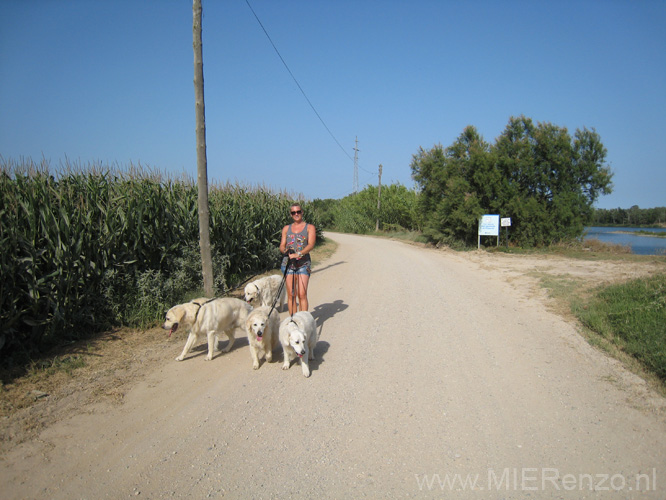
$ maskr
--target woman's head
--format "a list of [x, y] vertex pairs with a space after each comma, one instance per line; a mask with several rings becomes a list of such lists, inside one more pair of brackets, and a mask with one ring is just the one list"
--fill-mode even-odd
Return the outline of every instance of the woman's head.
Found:
[[300, 205], [301, 204], [295, 203], [290, 206], [290, 213], [293, 218], [298, 219], [302, 217], [302, 209]]

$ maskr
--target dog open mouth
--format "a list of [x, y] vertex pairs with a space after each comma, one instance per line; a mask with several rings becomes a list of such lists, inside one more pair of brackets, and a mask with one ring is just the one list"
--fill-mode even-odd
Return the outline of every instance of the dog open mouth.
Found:
[[178, 323], [174, 323], [169, 333], [169, 338], [178, 328]]

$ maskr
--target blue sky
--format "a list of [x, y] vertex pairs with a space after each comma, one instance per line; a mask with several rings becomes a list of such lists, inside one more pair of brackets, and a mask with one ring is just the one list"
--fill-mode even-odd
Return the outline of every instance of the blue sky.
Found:
[[[410, 161], [419, 148], [452, 144], [467, 125], [474, 125], [491, 144], [502, 133], [510, 117], [521, 115], [567, 128], [573, 134], [577, 128], [595, 128], [608, 151], [607, 160], [614, 173], [614, 193], [598, 200], [597, 208], [666, 206], [666, 2], [659, 0], [498, 1], [480, 0], [248, 0], [326, 128], [314, 112], [271, 45], [245, 0], [203, 0], [203, 31], [208, 173], [210, 183], [234, 182], [318, 198], [342, 198], [353, 191], [354, 141], [358, 136], [359, 187], [377, 183], [378, 164], [383, 164], [382, 184], [398, 182], [412, 188]], [[66, 160], [79, 164], [144, 165], [175, 176], [196, 176], [196, 163], [191, 1], [183, 0], [0, 0], [0, 154], [6, 159], [49, 159], [53, 167]]]

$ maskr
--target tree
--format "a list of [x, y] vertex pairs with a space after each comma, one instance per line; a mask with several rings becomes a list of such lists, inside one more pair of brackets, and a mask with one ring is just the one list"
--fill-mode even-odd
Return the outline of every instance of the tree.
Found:
[[419, 206], [424, 218], [423, 223], [423, 231], [426, 236], [435, 241], [454, 239], [470, 242], [475, 239], [478, 220], [487, 210], [495, 197], [493, 192], [496, 187], [490, 148], [474, 127], [468, 126], [453, 144], [444, 150], [440, 143], [428, 151], [421, 148], [413, 158], [411, 165], [413, 177], [420, 189]]
[[194, 67], [195, 107], [196, 125], [197, 161], [199, 232], [202, 263], [202, 270], [204, 285], [204, 292], [206, 296], [213, 297], [214, 289], [210, 237], [210, 230], [206, 147], [204, 91], [202, 42], [202, 9], [201, 0], [193, 0], [193, 33]]
[[502, 202], [503, 214], [511, 216], [513, 240], [524, 246], [545, 245], [579, 237], [592, 217], [592, 206], [600, 194], [609, 194], [612, 189], [610, 168], [604, 164], [607, 152], [596, 132], [585, 129], [576, 131], [573, 140], [566, 129], [549, 123], [534, 124], [531, 119], [522, 116], [511, 118], [505, 130], [496, 142], [497, 165], [502, 177], [508, 179], [510, 187]]
[[610, 193], [612, 186], [610, 169], [605, 164], [606, 150], [594, 130], [577, 130], [573, 140], [566, 129], [547, 123], [534, 124], [531, 119], [521, 116], [511, 118], [505, 130], [492, 147], [486, 143], [473, 126], [468, 126], [452, 145], [444, 150], [440, 144], [427, 151], [421, 147], [411, 162], [412, 176], [420, 187], [419, 204], [424, 218], [423, 222], [424, 234], [435, 241], [452, 239], [475, 242], [479, 217], [486, 212], [512, 217], [512, 241], [525, 246], [544, 245], [581, 236], [585, 224], [592, 217], [592, 205], [599, 195]]

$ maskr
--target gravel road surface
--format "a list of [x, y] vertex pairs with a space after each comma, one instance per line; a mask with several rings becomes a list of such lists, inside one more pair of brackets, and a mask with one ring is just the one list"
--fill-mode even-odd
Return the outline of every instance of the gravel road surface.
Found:
[[505, 280], [505, 274], [450, 253], [379, 238], [329, 234], [340, 245], [334, 256], [314, 268], [309, 295], [311, 309], [321, 331], [311, 378], [305, 378], [295, 363], [288, 372], [281, 370], [281, 351], [273, 362], [253, 371], [246, 338], [240, 338], [229, 354], [218, 353], [206, 363], [204, 342], [182, 362], [173, 361], [183, 343], [173, 343], [173, 352], [129, 391], [122, 405], [98, 405], [46, 429], [38, 438], [15, 447], [0, 460], [2, 499], [232, 498], [237, 499], [548, 498], [666, 498], [666, 423], [663, 413], [641, 404], [621, 367], [583, 341], [572, 323], [549, 311], [543, 301]]

